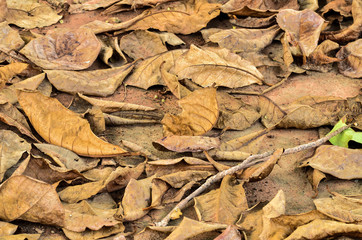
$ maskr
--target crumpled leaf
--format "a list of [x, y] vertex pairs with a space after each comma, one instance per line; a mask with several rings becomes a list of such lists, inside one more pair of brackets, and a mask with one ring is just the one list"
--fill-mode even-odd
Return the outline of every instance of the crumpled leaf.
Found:
[[12, 79], [13, 77], [22, 72], [28, 67], [28, 64], [19, 62], [14, 62], [16, 63], [11, 63], [8, 65], [0, 67], [0, 89], [4, 87], [6, 83]]
[[186, 44], [185, 42], [178, 37], [173, 33], [166, 32], [162, 32], [158, 34], [162, 42], [166, 45], [166, 43], [173, 46], [177, 46], [179, 45]]
[[127, 63], [127, 59], [120, 48], [119, 43], [118, 37], [113, 37], [104, 35], [101, 35], [97, 36], [100, 41], [102, 46], [99, 55], [100, 59], [106, 64], [111, 67], [118, 67], [122, 66]]
[[326, 40], [317, 46], [317, 47], [310, 55], [308, 59], [308, 62], [312, 63], [310, 64], [315, 64], [319, 65], [331, 63], [340, 61], [338, 58], [330, 57], [326, 54], [329, 52], [335, 50], [339, 48], [339, 44], [329, 40]]
[[299, 227], [291, 234], [285, 240], [309, 239], [325, 239], [329, 237], [338, 236], [340, 235], [353, 237], [360, 238], [362, 237], [362, 225], [352, 224], [348, 224], [334, 221], [317, 219], [307, 224]]
[[49, 225], [64, 226], [65, 211], [58, 197], [58, 195], [53, 186], [35, 179], [25, 176], [17, 176], [11, 177], [0, 186], [0, 202], [2, 202], [0, 209], [0, 218], [7, 221], [12, 221], [16, 219], [20, 219], [32, 222], [36, 222]]
[[302, 1], [298, 1], [298, 3], [300, 6], [300, 10], [302, 10], [309, 9], [314, 11], [318, 9], [319, 7], [318, 0], [304, 0]]
[[58, 28], [47, 32], [45, 36], [36, 38], [36, 39], [30, 41], [20, 52], [37, 65], [45, 69], [70, 70], [80, 70], [85, 69], [92, 65], [96, 59], [101, 48], [101, 45], [93, 32], [89, 29], [85, 28], [74, 29]]
[[140, 88], [147, 89], [152, 86], [157, 85], [165, 85], [162, 79], [161, 72], [160, 68], [162, 67], [165, 71], [169, 71], [175, 64], [177, 58], [186, 51], [182, 49], [176, 49], [178, 50], [168, 51], [160, 54], [149, 58], [137, 63], [134, 70], [132, 74], [126, 81], [127, 85], [135, 86]]
[[[0, 36], [0, 62], [1, 62], [6, 59], [6, 54], [2, 53], [3, 51], [8, 52], [12, 50], [19, 50], [25, 44], [18, 32], [10, 27], [7, 22], [1, 22], [1, 15], [0, 18], [0, 30], [2, 34]], [[0, 7], [5, 13], [4, 9], [0, 3]], [[6, 4], [5, 0], [1, 2], [4, 2], [6, 6]]]
[[14, 165], [16, 164], [23, 154], [24, 152], [28, 152], [29, 153], [31, 149], [31, 145], [22, 138], [21, 138], [15, 133], [11, 131], [7, 130], [0, 130], [0, 182], [3, 180], [5, 172]]
[[[351, 140], [359, 143], [362, 144], [362, 132], [355, 132], [352, 128], [348, 128], [341, 133], [334, 137], [329, 140], [333, 145], [335, 145], [343, 147], [348, 148], [348, 144]], [[344, 126], [346, 126], [345, 121], [346, 123], [346, 117], [343, 117], [333, 128], [330, 133], [334, 132], [335, 131]]]
[[218, 237], [213, 240], [237, 240], [242, 239], [241, 235], [237, 228], [235, 226], [229, 225]]
[[233, 88], [242, 87], [256, 83], [261, 85], [263, 77], [261, 73], [256, 68], [256, 67], [246, 60], [243, 59], [239, 56], [225, 49], [217, 49], [209, 48], [201, 49], [192, 44], [189, 50], [178, 58], [175, 64], [173, 71], [180, 79], [184, 78], [188, 78], [203, 87], [208, 87], [214, 84], [217, 86], [223, 86]]
[[80, 13], [84, 11], [89, 11], [94, 10], [100, 8], [105, 8], [117, 2], [119, 2], [119, 0], [91, 0], [87, 1], [82, 1], [78, 2], [74, 1], [73, 3], [69, 5], [69, 9], [68, 10], [70, 14]]
[[156, 109], [154, 108], [141, 105], [128, 103], [124, 102], [120, 102], [104, 100], [93, 98], [88, 97], [82, 94], [78, 93], [79, 98], [80, 97], [94, 106], [98, 107], [100, 108], [102, 112], [108, 113], [115, 112], [123, 110], [133, 110], [138, 111], [136, 110], [143, 111], [152, 111]]
[[320, 10], [323, 13], [320, 15], [324, 16], [326, 13], [331, 11], [332, 10], [341, 14], [342, 16], [349, 17], [351, 16], [352, 5], [352, 1], [340, 0], [332, 0], [322, 7]]
[[159, 120], [147, 119], [136, 119], [124, 118], [117, 116], [109, 114], [103, 113], [104, 121], [105, 119], [105, 124], [111, 126], [125, 125], [140, 124], [148, 124], [159, 123]]
[[348, 77], [355, 78], [362, 78], [362, 72], [361, 68], [362, 62], [362, 52], [361, 47], [362, 43], [362, 39], [358, 39], [357, 41], [351, 42], [345, 46], [342, 47], [336, 55], [337, 57], [338, 58], [342, 60], [338, 64], [339, 71], [344, 75]]
[[160, 148], [159, 144], [160, 145], [165, 148], [172, 151], [179, 152], [198, 152], [211, 149], [216, 148], [220, 145], [220, 140], [218, 137], [196, 136], [181, 136], [171, 135], [173, 136], [168, 136], [158, 140], [154, 141], [153, 142], [154, 147], [158, 149]]
[[100, 96], [105, 97], [113, 94], [117, 88], [121, 85], [124, 79], [132, 70], [134, 65], [132, 64], [128, 64], [123, 66], [109, 69], [105, 69], [89, 71], [80, 71], [50, 70], [44, 70], [48, 78], [52, 85], [60, 91], [76, 94], [78, 92], [89, 95]]
[[362, 166], [362, 161], [360, 161], [362, 153], [362, 150], [358, 149], [350, 149], [337, 146], [329, 145], [323, 145], [318, 147], [314, 156], [308, 159], [303, 163], [302, 163], [301, 167], [309, 166], [322, 172], [327, 173], [341, 179], [357, 179], [362, 178], [362, 173], [360, 170]]
[[[235, 53], [242, 52], [259, 52], [271, 43], [276, 35], [280, 31], [279, 27], [276, 25], [266, 29], [249, 29], [245, 28], [231, 29], [216, 29], [210, 28], [201, 31], [206, 42], [210, 41], [217, 43], [222, 48], [226, 48]], [[211, 32], [211, 34], [208, 33]]]
[[158, 34], [145, 30], [136, 30], [122, 37], [120, 41], [120, 48], [130, 57], [134, 59], [145, 58], [153, 56], [167, 51], [166, 47], [161, 40]]
[[248, 209], [248, 206], [244, 188], [243, 187], [243, 183], [238, 183], [234, 177], [230, 175], [226, 175], [222, 181], [219, 189], [213, 190], [207, 193], [195, 198], [195, 208], [199, 221], [214, 222], [225, 223], [230, 225], [235, 224], [240, 217], [241, 213], [247, 209]]
[[179, 104], [183, 110], [179, 115], [166, 114], [161, 122], [163, 124], [164, 134], [165, 136], [176, 135], [189, 135], [187, 136], [201, 135], [207, 132], [212, 129], [216, 122], [219, 114], [217, 101], [216, 98], [216, 88], [206, 88], [204, 89], [195, 90], [195, 91], [179, 101]]
[[84, 156], [101, 157], [118, 155], [127, 152], [118, 146], [108, 143], [98, 138], [90, 129], [89, 123], [84, 119], [80, 118], [77, 114], [67, 109], [57, 100], [53, 98], [47, 97], [38, 92], [32, 92], [18, 91], [18, 100], [24, 111], [35, 129], [43, 139], [52, 144], [66, 148], [73, 151], [78, 154]]
[[326, 174], [316, 169], [309, 169], [311, 170], [307, 170], [307, 175], [308, 179], [312, 186], [314, 193], [315, 191], [315, 196], [318, 196], [318, 187], [321, 181], [326, 178]]
[[162, 80], [171, 92], [179, 99], [186, 97], [187, 95], [191, 93], [192, 92], [185, 87], [186, 86], [181, 85], [179, 81], [177, 76], [165, 70], [162, 63], [162, 65], [160, 67], [161, 76]]
[[20, 27], [27, 29], [32, 29], [32, 28], [49, 26], [58, 22], [63, 16], [57, 15], [56, 11], [51, 8], [47, 3], [34, 0], [19, 1], [15, 0], [6, 0], [8, 9], [8, 12], [6, 17], [6, 21], [11, 24], [14, 24]]
[[288, 9], [286, 10], [282, 10], [278, 13], [277, 18], [278, 25], [286, 32], [287, 39], [288, 43], [293, 55], [306, 57], [310, 55], [314, 51], [318, 44], [319, 36], [324, 24], [324, 19], [319, 16], [318, 14], [311, 10], [296, 11], [294, 10]]

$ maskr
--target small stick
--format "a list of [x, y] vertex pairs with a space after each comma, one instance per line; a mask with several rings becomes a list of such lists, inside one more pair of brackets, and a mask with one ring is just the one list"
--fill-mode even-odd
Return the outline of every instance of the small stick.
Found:
[[[260, 154], [252, 155], [240, 164], [218, 173], [215, 175], [207, 179], [206, 182], [184, 199], [175, 206], [161, 221], [156, 223], [156, 226], [162, 226], [160, 227], [166, 226], [169, 222], [173, 213], [179, 211], [184, 208], [187, 203], [194, 198], [200, 194], [208, 188], [214, 183], [221, 180], [224, 176], [233, 174], [236, 172], [256, 164], [265, 161], [272, 155], [274, 151], [270, 151]], [[304, 144], [291, 148], [285, 149], [282, 155], [285, 155], [299, 152], [300, 151], [309, 149], [317, 147], [328, 141], [331, 138], [337, 135], [350, 127], [352, 125], [346, 125], [331, 133], [322, 138], [310, 143]]]

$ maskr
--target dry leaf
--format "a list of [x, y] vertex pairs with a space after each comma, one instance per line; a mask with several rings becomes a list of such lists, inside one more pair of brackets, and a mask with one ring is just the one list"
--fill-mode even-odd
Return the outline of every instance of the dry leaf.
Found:
[[56, 11], [51, 8], [47, 3], [34, 0], [19, 1], [15, 0], [6, 0], [8, 9], [8, 12], [6, 17], [6, 21], [11, 24], [14, 24], [20, 27], [27, 29], [32, 29], [32, 28], [49, 26], [58, 22], [62, 17], [62, 16], [57, 15]]
[[26, 152], [30, 153], [31, 147], [31, 145], [23, 139], [13, 132], [8, 130], [0, 130], [0, 183], [3, 180], [5, 172], [10, 168], [15, 165], [22, 156], [24, 152]]
[[176, 135], [187, 135], [192, 136], [197, 135], [201, 135], [207, 132], [212, 129], [218, 118], [219, 113], [218, 110], [218, 106], [216, 98], [216, 88], [207, 88], [203, 89], [195, 90], [195, 91], [179, 101], [179, 104], [183, 110], [180, 115], [174, 116], [176, 115], [166, 114], [161, 122], [163, 126], [165, 136]]
[[6, 236], [14, 234], [16, 230], [18, 227], [18, 226], [13, 224], [1, 221], [0, 222], [0, 237]]
[[242, 239], [241, 235], [237, 228], [234, 226], [230, 225], [216, 238], [213, 240], [238, 240]]
[[15, 62], [16, 63], [11, 63], [8, 65], [0, 67], [0, 89], [4, 87], [7, 82], [9, 81], [18, 74], [19, 74], [25, 70], [28, 66], [29, 65], [25, 63]]
[[306, 0], [302, 1], [298, 1], [298, 3], [300, 6], [300, 10], [310, 9], [311, 10], [316, 11], [319, 7], [318, 0]]
[[127, 63], [127, 59], [120, 48], [119, 43], [118, 37], [113, 37], [104, 35], [100, 35], [98, 36], [97, 36], [100, 41], [102, 45], [101, 50], [99, 54], [99, 56], [105, 64], [106, 64], [111, 67], [118, 67], [122, 66]]
[[125, 240], [125, 237], [124, 239], [120, 238], [120, 239], [115, 236], [113, 234], [119, 233], [124, 231], [125, 227], [121, 224], [117, 224], [117, 225], [110, 227], [105, 227], [98, 230], [92, 230], [86, 229], [85, 231], [81, 232], [76, 232], [68, 230], [64, 228], [62, 229], [67, 238], [71, 239], [72, 240], [79, 240], [98, 239], [102, 239], [106, 240], [105, 236], [106, 237], [113, 235], [112, 237], [111, 239], [114, 240]]
[[127, 65], [110, 69], [105, 69], [90, 71], [79, 71], [49, 70], [45, 71], [49, 80], [53, 85], [56, 88], [61, 91], [74, 94], [78, 92], [88, 95], [100, 96], [105, 97], [113, 94], [117, 88], [121, 85], [124, 79], [132, 70], [134, 65], [132, 64], [127, 64]]
[[246, 60], [243, 59], [239, 56], [225, 49], [213, 49], [211, 48], [201, 49], [192, 44], [189, 50], [178, 58], [175, 64], [173, 71], [180, 79], [184, 78], [188, 78], [203, 87], [213, 86], [211, 85], [222, 86], [233, 88], [242, 87], [256, 83], [261, 85], [263, 77], [256, 67]]
[[53, 186], [35, 179], [25, 176], [19, 175], [21, 176], [15, 176], [10, 178], [1, 185], [0, 190], [0, 202], [2, 202], [0, 209], [0, 218], [7, 221], [12, 221], [16, 219], [20, 219], [32, 222], [36, 222], [49, 225], [64, 226], [65, 211]]
[[78, 154], [83, 156], [102, 157], [118, 155], [127, 152], [118, 146], [108, 143], [98, 138], [91, 130], [88, 122], [73, 112], [65, 108], [58, 100], [44, 96], [43, 94], [36, 92], [30, 92], [18, 91], [18, 100], [24, 111], [35, 129], [43, 139], [52, 144], [66, 148], [73, 151]]
[[179, 83], [177, 76], [171, 73], [170, 73], [164, 69], [163, 64], [160, 66], [161, 78], [162, 80], [171, 92], [179, 99], [183, 98], [190, 94], [192, 92]]
[[173, 33], [166, 32], [162, 32], [158, 34], [162, 42], [166, 45], [166, 43], [173, 46], [176, 46], [184, 44], [187, 44], [183, 41]]
[[[279, 31], [279, 27], [276, 25], [266, 29], [248, 29], [244, 28], [219, 30], [218, 32], [213, 33], [209, 35], [208, 32], [215, 30], [213, 28], [207, 29], [201, 31], [206, 42], [209, 41], [217, 43], [222, 48], [226, 48], [233, 52], [259, 52], [271, 43]], [[207, 38], [204, 37], [208, 34]]]
[[362, 50], [361, 46], [362, 44], [362, 39], [360, 39], [353, 42], [351, 42], [345, 46], [342, 47], [337, 54], [336, 53], [337, 58], [341, 59], [342, 61], [338, 63], [338, 67], [340, 72], [344, 75], [348, 77], [355, 78], [362, 78]]
[[169, 71], [175, 64], [177, 58], [186, 51], [182, 49], [176, 49], [178, 50], [168, 51], [160, 54], [149, 58], [137, 63], [134, 70], [132, 74], [126, 81], [127, 85], [135, 86], [140, 88], [147, 89], [154, 85], [166, 85], [162, 80], [161, 71], [160, 69], [161, 65], [165, 71]]
[[323, 13], [320, 15], [324, 16], [326, 13], [331, 11], [332, 10], [341, 14], [342, 16], [349, 17], [351, 16], [352, 5], [352, 1], [340, 0], [332, 0], [325, 5], [319, 10]]
[[80, 97], [94, 106], [98, 107], [100, 108], [102, 112], [108, 113], [115, 112], [123, 110], [131, 110], [138, 111], [136, 110], [143, 111], [152, 111], [156, 109], [154, 108], [141, 105], [128, 103], [122, 102], [110, 101], [93, 98], [88, 97], [83, 95], [83, 94], [78, 93], [79, 98]]
[[211, 149], [216, 148], [220, 146], [220, 140], [218, 137], [196, 136], [181, 136], [171, 135], [173, 136], [168, 136], [158, 140], [154, 141], [153, 142], [154, 147], [160, 150], [160, 145], [165, 148], [172, 151], [179, 152], [198, 152]]
[[103, 113], [104, 121], [105, 119], [105, 124], [111, 126], [125, 125], [138, 124], [148, 124], [159, 123], [159, 121], [158, 120], [146, 119], [134, 119], [124, 118], [109, 114]]
[[195, 208], [199, 221], [214, 222], [224, 223], [230, 225], [235, 224], [240, 217], [241, 213], [248, 208], [247, 201], [244, 188], [243, 187], [243, 183], [238, 183], [234, 176], [226, 175], [222, 181], [219, 189], [213, 190], [207, 193], [195, 198]]
[[8, 240], [36, 240], [40, 239], [41, 234], [30, 234], [22, 233], [24, 234], [19, 234], [7, 236], [6, 236], [1, 239]]
[[70, 14], [80, 13], [84, 11], [91, 11], [100, 8], [105, 8], [117, 2], [119, 2], [119, 0], [92, 0], [90, 1], [77, 1], [79, 2], [74, 1], [73, 3], [69, 5], [69, 9], [68, 10]]
[[317, 47], [311, 54], [308, 59], [308, 63], [310, 62], [311, 65], [315, 64], [319, 65], [331, 63], [340, 61], [338, 58], [330, 57], [326, 54], [329, 52], [335, 50], [339, 48], [339, 44], [329, 40], [325, 40], [319, 45]]
[[337, 146], [329, 145], [323, 145], [318, 147], [314, 156], [308, 159], [301, 165], [302, 167], [309, 166], [313, 168], [317, 169], [322, 172], [330, 174], [338, 178], [343, 179], [355, 179], [362, 178], [362, 173], [360, 170], [362, 166], [362, 161], [360, 161], [362, 155], [362, 151], [359, 149], [350, 149]]
[[92, 107], [92, 108], [87, 110], [83, 115], [88, 121], [90, 125], [92, 131], [97, 134], [101, 134], [101, 133], [105, 132], [106, 128], [105, 121], [103, 114], [103, 113], [99, 107]]
[[2, 10], [0, 13], [0, 22], [1, 22], [5, 21], [7, 13], [8, 13], [7, 2], [6, 0], [1, 0], [0, 3], [0, 7]]
[[[12, 50], [19, 50], [24, 44], [24, 42], [20, 36], [17, 30], [12, 29], [8, 24], [7, 22], [1, 22], [1, 12], [0, 15], [0, 32], [2, 33], [0, 36], [0, 52], [1, 50], [0, 57], [0, 62], [1, 62], [6, 58], [6, 54], [2, 53], [3, 51], [8, 52]], [[3, 9], [2, 12], [4, 11], [5, 12], [3, 7], [2, 7], [0, 2], [0, 8]], [[6, 5], [6, 0], [2, 0], [3, 1]]]
[[80, 28], [76, 30], [65, 29], [67, 28], [59, 29], [58, 28], [47, 32], [45, 36], [36, 38], [28, 43], [20, 52], [37, 65], [45, 69], [72, 70], [80, 70], [88, 68], [96, 59], [101, 48], [101, 44], [91, 30], [86, 28]]
[[270, 27], [270, 26], [275, 24], [276, 22], [276, 17], [277, 16], [273, 15], [272, 16], [264, 18], [250, 17], [239, 19], [238, 18], [232, 19], [229, 20], [231, 24], [238, 26], [246, 28], [257, 28]]
[[281, 122], [285, 117], [286, 113], [275, 103], [272, 100], [265, 96], [259, 96], [258, 99], [258, 108], [260, 109], [261, 121], [264, 126], [268, 128], [273, 128], [271, 127], [275, 126]]
[[307, 172], [308, 176], [308, 180], [309, 180], [311, 184], [316, 196], [318, 195], [318, 188], [319, 184], [322, 180], [326, 178], [326, 175], [322, 172], [316, 169], [310, 169], [312, 170]]

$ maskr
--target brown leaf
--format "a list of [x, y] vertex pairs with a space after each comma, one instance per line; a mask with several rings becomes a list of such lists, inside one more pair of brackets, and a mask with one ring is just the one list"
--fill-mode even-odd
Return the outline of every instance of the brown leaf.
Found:
[[87, 110], [84, 114], [84, 116], [88, 121], [93, 132], [97, 134], [103, 133], [106, 129], [105, 120], [103, 113], [99, 107], [92, 107], [92, 108]]
[[352, 5], [352, 1], [340, 0], [333, 0], [329, 2], [319, 10], [322, 12], [322, 16], [324, 16], [324, 15], [332, 10], [341, 14], [342, 16], [349, 17], [351, 16]]
[[14, 234], [18, 226], [13, 224], [1, 221], [0, 222], [0, 237], [6, 236]]
[[222, 181], [219, 189], [213, 190], [207, 193], [195, 198], [195, 209], [197, 214], [200, 221], [215, 222], [223, 223], [228, 224], [234, 224], [240, 217], [242, 211], [248, 209], [247, 201], [244, 188], [243, 187], [243, 183], [238, 183], [235, 178], [227, 174]]
[[169, 150], [177, 152], [198, 152], [211, 149], [216, 148], [220, 145], [220, 140], [218, 137], [196, 136], [181, 136], [171, 135], [173, 136], [168, 136], [158, 140], [154, 141], [153, 142], [154, 147], [158, 149], [159, 149], [161, 144], [161, 149], [163, 147]]
[[7, 1], [5, 0], [1, 0], [0, 3], [0, 7], [2, 10], [0, 13], [0, 22], [1, 22], [5, 21], [8, 10], [7, 5]]
[[161, 40], [158, 34], [145, 30], [136, 30], [122, 37], [120, 41], [120, 48], [130, 57], [134, 59], [145, 58], [153, 56], [167, 51], [166, 47]]
[[218, 118], [219, 113], [218, 108], [216, 97], [216, 88], [206, 88], [204, 89], [195, 90], [195, 91], [179, 101], [179, 104], [183, 110], [180, 115], [174, 116], [176, 115], [166, 114], [161, 122], [163, 126], [165, 136], [176, 135], [187, 135], [192, 136], [197, 135], [201, 135], [207, 132], [212, 129]]
[[300, 6], [300, 10], [310, 9], [311, 10], [316, 11], [319, 7], [319, 5], [318, 0], [305, 0], [303, 1], [298, 1], [298, 3]]
[[12, 221], [16, 219], [20, 219], [32, 222], [36, 222], [49, 225], [64, 226], [65, 211], [53, 186], [43, 182], [21, 175], [19, 176], [15, 176], [10, 178], [1, 185], [0, 190], [0, 202], [2, 202], [0, 209], [0, 218], [8, 221]]
[[188, 78], [203, 87], [208, 87], [214, 84], [217, 86], [223, 86], [233, 88], [242, 87], [256, 83], [261, 85], [263, 77], [254, 65], [238, 56], [225, 49], [217, 49], [209, 48], [201, 49], [192, 44], [189, 50], [178, 58], [175, 64], [173, 71], [180, 79], [184, 78]]
[[45, 69], [72, 70], [80, 70], [88, 68], [96, 59], [101, 48], [101, 44], [91, 30], [86, 28], [80, 28], [76, 30], [72, 30], [63, 28], [65, 29], [56, 29], [49, 31], [44, 37], [39, 37], [29, 42], [20, 52], [37, 65]]
[[341, 59], [342, 61], [338, 63], [338, 67], [340, 72], [344, 75], [348, 77], [355, 78], [362, 78], [362, 51], [361, 49], [362, 39], [360, 39], [346, 45], [341, 48], [337, 54], [337, 58]]
[[183, 41], [173, 33], [166, 32], [162, 32], [158, 34], [162, 42], [166, 45], [166, 43], [173, 46], [176, 46], [184, 44], [187, 44]]
[[311, 65], [315, 64], [319, 65], [331, 63], [340, 61], [338, 58], [330, 57], [326, 54], [329, 52], [335, 50], [339, 48], [339, 44], [329, 40], [325, 40], [319, 45], [317, 47], [311, 54], [308, 59], [308, 63], [309, 61], [311, 64]]
[[31, 147], [31, 145], [23, 139], [13, 132], [8, 130], [0, 130], [0, 140], [1, 138], [0, 145], [0, 183], [3, 180], [5, 172], [10, 168], [15, 165], [22, 156], [24, 152], [26, 152], [30, 153]]
[[111, 67], [118, 67], [122, 66], [127, 63], [127, 59], [120, 48], [119, 43], [118, 37], [113, 37], [104, 35], [100, 35], [98, 36], [97, 36], [99, 41], [100, 41], [102, 46], [100, 51], [99, 56], [105, 64], [106, 64]]
[[160, 67], [161, 77], [162, 80], [171, 92], [179, 99], [183, 98], [190, 94], [192, 92], [179, 83], [177, 76], [165, 70], [163, 63]]
[[7, 22], [1, 22], [1, 14], [7, 11], [4, 11], [4, 7], [1, 6], [4, 2], [5, 6], [7, 1], [3, 0], [0, 4], [0, 7], [2, 10], [0, 14], [0, 30], [2, 34], [0, 36], [0, 47], [1, 51], [0, 56], [0, 62], [2, 62], [2, 60], [6, 58], [6, 55], [2, 51], [9, 52], [12, 50], [19, 50], [24, 44], [24, 42], [20, 36], [17, 30], [12, 29], [8, 24]]
[[74, 94], [78, 92], [88, 95], [100, 96], [105, 97], [113, 94], [117, 88], [121, 85], [126, 76], [132, 71], [134, 64], [127, 64], [127, 65], [110, 69], [105, 69], [90, 71], [79, 71], [49, 70], [45, 71], [49, 80], [53, 85], [56, 88], [61, 91]]
[[258, 108], [260, 109], [261, 121], [264, 126], [268, 128], [273, 128], [271, 127], [275, 126], [281, 122], [284, 118], [286, 114], [279, 106], [266, 96], [261, 96], [259, 97], [258, 98]]
[[56, 11], [51, 8], [47, 3], [43, 2], [39, 2], [36, 0], [19, 1], [13, 0], [7, 0], [8, 14], [7, 12], [6, 20], [8, 23], [13, 24], [26, 29], [30, 29], [38, 27], [42, 27], [49, 26], [58, 22], [62, 17], [62, 16], [57, 15]]
[[40, 239], [41, 234], [31, 234], [21, 233], [23, 234], [19, 234], [7, 236], [3, 237], [3, 239], [10, 240], [25, 240], [23, 239], [30, 240], [36, 240]]
[[25, 63], [15, 62], [16, 63], [11, 63], [8, 65], [0, 67], [0, 89], [4, 87], [7, 82], [9, 81], [18, 74], [19, 74], [25, 70], [28, 66], [29, 65]]
[[213, 240], [238, 240], [242, 239], [241, 235], [237, 228], [235, 226], [229, 225], [218, 237]]
[[276, 25], [266, 29], [248, 29], [244, 28], [219, 30], [211, 34], [208, 34], [209, 31], [214, 31], [214, 28], [206, 29], [201, 31], [206, 42], [209, 41], [217, 43], [222, 48], [226, 48], [235, 53], [242, 52], [259, 52], [271, 43], [279, 31], [279, 27]]
[[315, 193], [315, 196], [319, 195], [318, 194], [318, 188], [319, 184], [322, 180], [326, 178], [326, 175], [322, 172], [316, 169], [310, 169], [312, 170], [307, 172], [308, 176], [308, 180], [309, 180]]
[[113, 234], [119, 233], [124, 231], [125, 228], [123, 224], [117, 224], [117, 225], [110, 227], [105, 227], [98, 230], [92, 230], [86, 229], [85, 231], [81, 232], [70, 231], [70, 230], [64, 228], [62, 229], [67, 238], [71, 239], [72, 240], [78, 240], [99, 239], [107, 239], [104, 237], [107, 237], [113, 235], [111, 240], [124, 240], [121, 238], [116, 238]]
[[119, 0], [93, 0], [91, 1], [74, 1], [71, 5], [70, 3], [68, 11], [72, 14], [79, 13], [86, 11], [91, 11], [100, 8], [105, 8], [117, 2], [119, 2]]
[[350, 149], [337, 146], [329, 145], [323, 145], [318, 147], [314, 156], [308, 159], [301, 165], [302, 167], [309, 166], [325, 173], [327, 173], [341, 179], [357, 179], [362, 177], [362, 173], [360, 170], [362, 166], [362, 162], [357, 159], [361, 159], [362, 150], [358, 149]]
[[182, 49], [176, 49], [178, 50], [168, 51], [160, 54], [149, 58], [137, 63], [134, 70], [132, 74], [126, 81], [127, 85], [135, 86], [140, 88], [147, 89], [154, 85], [165, 85], [162, 79], [160, 66], [166, 71], [169, 71], [175, 64], [177, 58], [186, 51]]
[[81, 118], [75, 113], [65, 108], [58, 100], [44, 96], [43, 94], [36, 92], [32, 92], [18, 91], [18, 100], [24, 111], [35, 129], [43, 139], [52, 144], [66, 148], [73, 151], [78, 154], [84, 156], [101, 157], [118, 155], [127, 152], [118, 146], [105, 142], [97, 137], [90, 129], [89, 123], [85, 120]]
[[231, 24], [238, 26], [246, 28], [257, 28], [270, 27], [270, 26], [275, 24], [276, 22], [276, 17], [277, 16], [273, 15], [272, 16], [264, 18], [250, 17], [238, 19], [239, 18], [231, 19], [229, 20]]
[[159, 123], [159, 120], [147, 119], [136, 119], [124, 118], [117, 116], [109, 114], [103, 113], [104, 121], [105, 119], [105, 124], [111, 126], [125, 125], [140, 124], [148, 124]]

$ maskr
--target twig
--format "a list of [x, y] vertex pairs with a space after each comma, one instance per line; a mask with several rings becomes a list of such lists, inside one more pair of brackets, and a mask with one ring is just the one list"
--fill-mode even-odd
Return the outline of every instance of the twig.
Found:
[[[206, 182], [184, 199], [175, 206], [161, 221], [156, 223], [156, 226], [166, 226], [170, 220], [173, 213], [179, 211], [184, 208], [187, 203], [194, 198], [200, 194], [208, 188], [214, 183], [220, 181], [224, 176], [233, 174], [236, 172], [256, 164], [262, 162], [267, 161], [268, 157], [272, 155], [274, 151], [270, 151], [260, 154], [252, 155], [243, 162], [235, 166], [224, 171], [220, 172], [213, 176], [207, 179]], [[352, 125], [347, 125], [340, 128], [334, 132], [329, 134], [328, 135], [313, 142], [286, 149], [285, 150], [282, 155], [285, 155], [299, 152], [305, 150], [317, 147], [328, 141], [331, 138], [337, 135], [348, 128]]]

